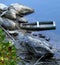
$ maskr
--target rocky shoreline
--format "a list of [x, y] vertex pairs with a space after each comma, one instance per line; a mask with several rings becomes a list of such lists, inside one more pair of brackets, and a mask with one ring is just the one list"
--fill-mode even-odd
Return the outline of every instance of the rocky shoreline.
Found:
[[[35, 64], [37, 59], [35, 57], [34, 59], [32, 55], [28, 55], [30, 54], [28, 53], [26, 48], [25, 48], [23, 43], [22, 47], [20, 42], [23, 40], [24, 40], [24, 36], [28, 35], [29, 33], [26, 33], [27, 31], [20, 29], [20, 24], [23, 23], [28, 23], [28, 20], [23, 17], [27, 15], [28, 15], [34, 12], [34, 10], [33, 9], [23, 5], [16, 3], [12, 4], [8, 6], [7, 6], [4, 4], [0, 4], [0, 28], [1, 26], [7, 35], [6, 39], [9, 40], [11, 40], [15, 46], [17, 50], [17, 56], [18, 56], [23, 59], [24, 63], [22, 64], [23, 63], [19, 62], [19, 65], [25, 65], [23, 64], [27, 65], [37, 65]], [[49, 38], [45, 38], [45, 36], [44, 36], [40, 34], [40, 38], [44, 38], [46, 39], [45, 40], [49, 41], [51, 39]], [[41, 64], [46, 65], [55, 65], [55, 61], [53, 64], [50, 63], [50, 64], [46, 62], [46, 64], [42, 63], [38, 64], [41, 65], [43, 65]], [[33, 36], [37, 36], [35, 35], [33, 34]], [[32, 57], [32, 61], [31, 59]], [[57, 63], [56, 65], [58, 65]], [[30, 35], [31, 35], [32, 34], [30, 34]], [[29, 61], [30, 61], [30, 62], [29, 63]]]

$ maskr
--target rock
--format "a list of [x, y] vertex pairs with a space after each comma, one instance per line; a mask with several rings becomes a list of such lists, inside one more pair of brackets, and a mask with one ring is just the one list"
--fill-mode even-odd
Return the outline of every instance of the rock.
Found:
[[2, 13], [7, 10], [8, 7], [5, 5], [1, 3], [0, 4], [0, 17]]
[[33, 36], [37, 36], [37, 34], [33, 34]]
[[8, 7], [4, 4], [0, 3], [0, 11], [5, 11]]
[[[2, 17], [5, 17], [10, 19], [15, 20], [17, 16], [23, 17], [22, 16], [35, 12], [34, 11], [34, 10], [28, 7], [15, 3], [16, 4], [12, 4], [7, 8], [5, 9], [7, 10], [2, 13], [3, 14]], [[3, 9], [2, 7], [1, 9]]]
[[26, 43], [25, 42], [27, 50], [31, 53], [37, 58], [42, 57], [40, 56], [44, 56], [42, 59], [46, 58], [44, 59], [49, 58], [53, 57], [54, 53], [54, 49], [53, 51], [54, 48], [49, 44], [47, 44], [49, 43], [45, 41], [41, 41], [43, 40], [35, 37], [33, 37], [29, 36], [25, 38], [28, 40], [25, 41]]
[[16, 30], [12, 30], [14, 31], [8, 31], [10, 35], [17, 36], [19, 32]]
[[16, 14], [20, 16], [23, 16], [34, 12], [34, 10], [26, 6], [16, 3], [12, 4], [11, 4], [9, 8], [12, 8], [16, 10]]
[[41, 38], [45, 38], [46, 36], [41, 34], [37, 35]]
[[13, 9], [9, 9], [4, 13], [3, 11], [4, 14], [1, 16], [4, 17], [14, 20], [16, 19], [16, 11]]
[[45, 38], [46, 41], [50, 41], [50, 38], [48, 37]]
[[0, 16], [0, 25], [3, 25], [3, 20]]
[[28, 23], [28, 20], [24, 19], [26, 18], [21, 17], [17, 17], [17, 19], [15, 19], [19, 22], [17, 23]]
[[10, 29], [11, 30], [15, 29], [16, 24], [11, 20], [4, 18], [0, 18], [0, 24], [6, 29]]

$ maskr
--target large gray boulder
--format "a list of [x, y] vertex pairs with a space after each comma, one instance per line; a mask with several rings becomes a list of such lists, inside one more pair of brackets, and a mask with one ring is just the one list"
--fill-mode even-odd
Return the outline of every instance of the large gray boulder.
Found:
[[15, 3], [16, 4], [11, 4], [8, 8], [7, 10], [2, 13], [2, 17], [5, 17], [10, 19], [15, 20], [17, 16], [23, 17], [24, 16], [28, 14], [30, 14], [34, 12], [34, 10], [33, 9], [26, 6]]
[[6, 18], [0, 18], [0, 25], [4, 27], [6, 29], [12, 30], [16, 28], [16, 25], [13, 21]]
[[5, 17], [9, 19], [15, 20], [16, 18], [16, 11], [13, 9], [8, 9], [2, 13], [2, 17]]
[[35, 11], [31, 8], [17, 3], [13, 3], [15, 4], [11, 4], [9, 8], [12, 8], [16, 10], [16, 14], [20, 16], [22, 16], [33, 13]]

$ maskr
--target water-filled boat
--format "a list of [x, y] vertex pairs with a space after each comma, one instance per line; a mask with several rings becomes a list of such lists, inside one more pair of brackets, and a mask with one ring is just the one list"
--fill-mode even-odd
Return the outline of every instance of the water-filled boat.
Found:
[[40, 31], [47, 30], [51, 30], [56, 29], [56, 26], [54, 21], [50, 21], [49, 23], [49, 21], [45, 22], [41, 22], [37, 21], [38, 22], [30, 23], [24, 23], [20, 24], [20, 28], [22, 29], [35, 31]]

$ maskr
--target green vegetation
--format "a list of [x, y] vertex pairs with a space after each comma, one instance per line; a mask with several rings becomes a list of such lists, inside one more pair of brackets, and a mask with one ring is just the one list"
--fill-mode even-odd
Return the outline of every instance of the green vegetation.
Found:
[[16, 53], [16, 49], [14, 45], [13, 46], [12, 42], [8, 41], [7, 42], [5, 41], [6, 35], [2, 30], [0, 27], [0, 65], [19, 65], [17, 63], [18, 59]]

